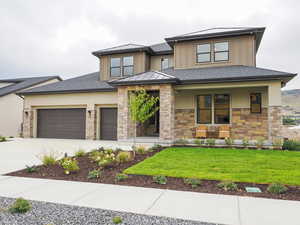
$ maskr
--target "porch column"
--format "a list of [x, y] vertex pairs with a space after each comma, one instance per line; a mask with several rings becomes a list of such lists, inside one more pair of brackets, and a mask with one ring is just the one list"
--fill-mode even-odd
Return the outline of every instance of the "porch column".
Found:
[[93, 140], [97, 139], [96, 138], [96, 114], [97, 114], [95, 109], [95, 105], [88, 105], [86, 111], [86, 139]]
[[23, 112], [23, 129], [22, 134], [24, 138], [32, 138], [33, 136], [33, 121], [34, 111], [28, 108], [25, 108]]
[[166, 141], [174, 141], [174, 134], [175, 130], [174, 127], [175, 119], [174, 121], [175, 115], [175, 105], [174, 107], [175, 101], [174, 90], [171, 84], [164, 84], [160, 86], [160, 139]]
[[277, 138], [282, 138], [282, 132], [281, 134], [282, 126], [282, 111], [281, 90], [281, 84], [280, 82], [276, 82], [269, 85], [268, 90], [268, 100], [269, 108], [268, 106], [269, 112], [268, 110], [269, 126], [269, 140], [272, 140]]

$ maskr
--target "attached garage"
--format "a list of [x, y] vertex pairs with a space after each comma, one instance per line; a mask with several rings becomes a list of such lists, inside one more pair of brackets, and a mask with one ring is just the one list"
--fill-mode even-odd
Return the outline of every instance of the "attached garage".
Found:
[[117, 108], [100, 108], [100, 139], [105, 140], [117, 140]]
[[37, 138], [48, 138], [69, 139], [86, 139], [86, 109], [82, 108], [74, 108], [70, 109], [37, 109]]

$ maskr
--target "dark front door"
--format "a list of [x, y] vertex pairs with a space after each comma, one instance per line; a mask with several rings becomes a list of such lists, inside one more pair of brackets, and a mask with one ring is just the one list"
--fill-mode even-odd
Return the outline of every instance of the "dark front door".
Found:
[[117, 138], [117, 108], [100, 108], [100, 136], [102, 140], [116, 140]]
[[85, 139], [86, 113], [86, 109], [39, 109], [37, 112], [37, 137], [42, 138], [50, 138], [71, 139]]

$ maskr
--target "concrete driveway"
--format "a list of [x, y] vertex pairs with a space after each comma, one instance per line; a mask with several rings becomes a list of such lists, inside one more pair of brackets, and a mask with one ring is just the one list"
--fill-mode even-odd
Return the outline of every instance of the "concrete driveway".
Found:
[[[77, 150], [82, 149], [89, 151], [96, 148], [100, 147], [111, 148], [120, 148], [124, 150], [128, 150], [131, 149], [132, 143], [128, 142], [106, 141], [79, 140], [55, 139], [25, 139], [17, 138], [15, 139], [11, 139], [11, 141], [5, 142], [0, 142], [0, 175], [4, 174], [25, 168], [27, 164], [28, 165], [37, 165], [42, 164], [38, 157], [43, 154], [53, 152], [58, 155], [62, 156], [66, 153], [70, 155], [74, 154]], [[145, 143], [138, 143], [149, 147], [153, 144]]]

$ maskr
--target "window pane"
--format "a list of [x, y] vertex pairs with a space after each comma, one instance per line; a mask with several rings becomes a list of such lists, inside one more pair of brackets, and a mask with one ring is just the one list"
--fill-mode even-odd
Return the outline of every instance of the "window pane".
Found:
[[230, 122], [230, 96], [226, 94], [216, 94], [214, 100], [214, 113], [215, 123], [218, 124], [229, 124]]
[[212, 99], [210, 95], [201, 95], [197, 97], [197, 123], [206, 124], [207, 124], [211, 123], [212, 119], [211, 112], [212, 103]]
[[229, 53], [227, 52], [216, 52], [215, 55], [215, 61], [226, 61], [229, 59], [228, 55], [229, 57]]
[[121, 72], [120, 67], [114, 67], [116, 68], [111, 68], [111, 76], [116, 77], [120, 76], [121, 75], [120, 72]]
[[215, 123], [218, 124], [229, 124], [230, 120], [230, 113], [229, 109], [215, 109]]
[[198, 112], [198, 119], [197, 123], [204, 124], [210, 124], [211, 122], [211, 110], [209, 109], [199, 109]]
[[229, 108], [229, 95], [225, 94], [219, 94], [215, 95], [215, 108]]
[[133, 56], [129, 56], [127, 57], [123, 57], [123, 66], [133, 66]]
[[163, 70], [169, 68], [169, 59], [167, 58], [162, 58], [161, 63], [161, 69]]
[[214, 50], [215, 52], [222, 51], [228, 51], [229, 47], [228, 49], [228, 42], [223, 42], [219, 43], [215, 43], [214, 46]]
[[205, 53], [210, 52], [210, 44], [205, 44], [201, 45], [197, 45], [197, 53]]
[[197, 62], [210, 62], [211, 58], [210, 60], [210, 53], [207, 53], [203, 54], [198, 54], [197, 58]]
[[251, 112], [254, 113], [261, 113], [261, 94], [259, 93], [254, 93], [256, 94], [252, 94], [250, 95], [251, 103]]
[[202, 96], [198, 96], [198, 107], [201, 108], [211, 108], [211, 96], [209, 95], [200, 95]]
[[123, 76], [126, 76], [133, 75], [133, 66], [125, 66], [127, 67], [123, 67]]
[[111, 67], [119, 67], [120, 65], [120, 61], [121, 63], [120, 58], [111, 58]]

